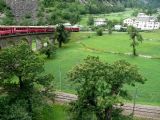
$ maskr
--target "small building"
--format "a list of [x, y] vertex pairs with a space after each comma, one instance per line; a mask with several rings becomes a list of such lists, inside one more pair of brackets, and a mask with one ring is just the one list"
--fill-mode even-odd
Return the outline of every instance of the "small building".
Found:
[[114, 28], [114, 30], [118, 30], [117, 31], [121, 30], [122, 26], [123, 25], [115, 25]]
[[94, 26], [100, 26], [108, 24], [107, 23], [105, 18], [97, 18], [95, 19], [94, 20]]
[[140, 13], [136, 16], [138, 17], [132, 18], [128, 18], [123, 21], [124, 24], [128, 26], [134, 26], [136, 28], [143, 30], [151, 30], [160, 29], [160, 22], [158, 22], [157, 18], [153, 16], [149, 16], [144, 13]]
[[73, 26], [69, 23], [64, 23], [63, 25], [67, 27], [69, 26]]

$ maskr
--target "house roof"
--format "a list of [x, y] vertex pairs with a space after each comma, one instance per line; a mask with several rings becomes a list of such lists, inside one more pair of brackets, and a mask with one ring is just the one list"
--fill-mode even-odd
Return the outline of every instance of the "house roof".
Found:
[[106, 22], [106, 19], [104, 18], [98, 18], [93, 21], [97, 22]]

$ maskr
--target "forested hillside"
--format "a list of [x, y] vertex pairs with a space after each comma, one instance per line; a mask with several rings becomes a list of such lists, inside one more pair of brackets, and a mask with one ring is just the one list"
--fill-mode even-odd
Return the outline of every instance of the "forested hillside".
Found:
[[9, 25], [14, 24], [14, 17], [9, 7], [8, 7], [4, 1], [5, 0], [0, 0], [0, 24]]
[[45, 24], [46, 24], [46, 20], [48, 24], [56, 24], [60, 22], [64, 22], [68, 21], [73, 24], [74, 24], [80, 21], [80, 15], [89, 14], [100, 14], [114, 12], [118, 12], [123, 11], [128, 7], [136, 7], [138, 3], [137, 4], [136, 0], [41, 0], [39, 4], [40, 4], [38, 15], [39, 19], [38, 21], [38, 25]]
[[[36, 19], [33, 20], [29, 14], [26, 15], [24, 14], [25, 17], [20, 21], [19, 20], [18, 24], [23, 25], [54, 25], [61, 22], [70, 22], [71, 24], [75, 24], [79, 22], [81, 20], [81, 16], [87, 14], [105, 14], [113, 12], [121, 12], [125, 10], [125, 8], [152, 8], [159, 7], [160, 5], [160, 4], [159, 0], [39, 0], [39, 2], [37, 3], [39, 7], [36, 14], [37, 14]], [[9, 8], [5, 5], [4, 0], [0, 0], [0, 12], [2, 15], [0, 15], [4, 18], [0, 20], [0, 24], [14, 24], [13, 17]], [[2, 14], [6, 15], [7, 16], [2, 16], [4, 15]]]

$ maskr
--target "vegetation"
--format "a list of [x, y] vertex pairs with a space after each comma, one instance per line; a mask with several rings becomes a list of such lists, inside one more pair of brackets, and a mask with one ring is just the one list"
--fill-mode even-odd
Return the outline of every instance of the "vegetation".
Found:
[[60, 49], [62, 47], [62, 43], [67, 43], [69, 40], [69, 32], [65, 30], [65, 28], [62, 24], [58, 24], [60, 25], [56, 28], [56, 32], [55, 35], [57, 40], [59, 44]]
[[4, 15], [1, 19], [0, 22], [1, 25], [13, 25], [15, 23], [13, 14], [11, 12], [10, 8], [8, 7], [4, 1], [5, 0], [0, 0], [0, 13]]
[[108, 21], [107, 26], [108, 30], [108, 34], [112, 34], [112, 30], [114, 26], [112, 21]]
[[[45, 67], [46, 73], [50, 73], [55, 75], [55, 85], [56, 89], [61, 90], [65, 92], [75, 93], [75, 87], [71, 82], [66, 79], [67, 77], [66, 75], [69, 70], [75, 65], [80, 63], [85, 58], [89, 55], [95, 56], [99, 56], [102, 60], [111, 63], [117, 60], [121, 60], [122, 59], [128, 61], [129, 63], [137, 65], [140, 71], [144, 77], [148, 79], [148, 81], [143, 85], [138, 85], [137, 88], [138, 89], [136, 101], [138, 103], [156, 105], [160, 105], [159, 84], [159, 78], [158, 78], [160, 70], [157, 66], [159, 66], [159, 59], [160, 55], [159, 50], [159, 31], [154, 31], [156, 32], [142, 32], [141, 35], [143, 36], [144, 40], [142, 45], [138, 46], [137, 46], [136, 50], [137, 48], [139, 55], [150, 56], [151, 56], [158, 59], [151, 59], [143, 57], [134, 57], [126, 54], [132, 54], [132, 50], [129, 45], [131, 41], [129, 41], [129, 37], [127, 33], [116, 33], [114, 32], [110, 35], [104, 33], [104, 35], [100, 37], [95, 34], [91, 33], [72, 33], [70, 38], [71, 38], [70, 42], [69, 43], [64, 45], [61, 49], [57, 49], [56, 54], [56, 58], [53, 60], [46, 61]], [[129, 92], [131, 96], [134, 96], [135, 90], [136, 89], [128, 86], [124, 86]], [[148, 95], [150, 99], [148, 99]], [[128, 101], [131, 102], [133, 101]]]
[[81, 15], [92, 14], [105, 14], [113, 12], [121, 12], [125, 10], [125, 8], [135, 7], [137, 5], [137, 1], [133, 0], [132, 1], [128, 0], [123, 0], [119, 1], [113, 0], [106, 0], [102, 1], [92, 0], [88, 1], [84, 0], [86, 2], [84, 2], [80, 0], [66, 0], [68, 1], [60, 0], [42, 0], [40, 3], [40, 7], [38, 11], [37, 17], [39, 18], [38, 24], [56, 24], [65, 22], [69, 22], [73, 24], [79, 23], [81, 19]]
[[132, 26], [129, 26], [128, 28], [128, 32], [132, 41], [131, 45], [133, 48], [133, 55], [136, 56], [137, 54], [136, 49], [137, 44], [138, 46], [138, 41], [142, 42], [143, 38], [142, 37], [139, 33], [137, 29]]
[[98, 36], [102, 36], [103, 35], [103, 31], [102, 28], [98, 28], [96, 32], [96, 33]]
[[[119, 116], [114, 114], [113, 113], [118, 110], [112, 107], [120, 103], [122, 104], [122, 98], [126, 98], [128, 97], [127, 90], [126, 90], [122, 87], [126, 84], [133, 86], [135, 86], [136, 82], [140, 83], [144, 83], [145, 79], [138, 73], [138, 69], [134, 66], [125, 61], [119, 60], [121, 61], [117, 61], [112, 64], [107, 63], [100, 61], [98, 57], [96, 57], [88, 56], [85, 60], [84, 58], [84, 63], [81, 64], [74, 67], [72, 71], [71, 70], [68, 76], [69, 76], [69, 80], [73, 81], [77, 86], [76, 88], [78, 96], [78, 99], [72, 106], [71, 114], [75, 114], [73, 116], [73, 120], [82, 120], [89, 119], [89, 117], [87, 114], [91, 113], [90, 117], [92, 118], [93, 114], [95, 114], [97, 118], [97, 120], [110, 120], [114, 118]], [[118, 111], [117, 114], [120, 114], [120, 111]]]
[[48, 45], [41, 47], [43, 48], [39, 51], [42, 53], [46, 55], [48, 57], [46, 58], [51, 58], [55, 57], [56, 53], [56, 49], [53, 43], [52, 43], [48, 41], [47, 42], [46, 44]]
[[[53, 25], [66, 22], [71, 22], [69, 23], [74, 24], [80, 21], [80, 14], [83, 14], [85, 11], [85, 9], [83, 5], [79, 4], [79, 2], [77, 2], [70, 0], [66, 1], [60, 0], [42, 0], [40, 3], [40, 7], [38, 11], [39, 11], [37, 17], [38, 15], [39, 20], [38, 24], [51, 24]], [[45, 13], [45, 17], [44, 15]]]
[[94, 20], [93, 16], [89, 16], [87, 23], [89, 26], [95, 25], [94, 24]]
[[0, 51], [0, 79], [1, 95], [0, 99], [1, 109], [0, 107], [1, 119], [4, 120], [18, 119], [27, 120], [39, 120], [39, 118], [43, 109], [43, 105], [47, 102], [44, 102], [46, 97], [50, 97], [50, 93], [52, 93], [52, 100], [54, 95], [52, 92], [53, 90], [53, 76], [49, 74], [42, 74], [44, 71], [44, 67], [43, 69], [44, 62], [40, 57], [40, 56], [33, 52], [28, 44], [24, 42], [23, 42], [19, 44], [8, 48], [6, 48]]

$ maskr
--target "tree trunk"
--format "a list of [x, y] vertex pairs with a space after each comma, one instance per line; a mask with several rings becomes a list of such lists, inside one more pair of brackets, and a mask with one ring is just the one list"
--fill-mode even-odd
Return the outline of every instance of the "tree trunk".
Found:
[[133, 47], [133, 55], [136, 56], [137, 54], [136, 53], [136, 49], [134, 44]]
[[59, 41], [59, 48], [63, 47], [62, 46], [62, 41]]
[[135, 43], [136, 45], [135, 41], [135, 37], [133, 40], [133, 46], [132, 44], [133, 50], [133, 55], [136, 56], [137, 55], [136, 50], [136, 48]]
[[111, 120], [112, 118], [112, 109], [113, 108], [109, 107], [105, 109], [105, 120]]
[[23, 85], [22, 77], [21, 76], [17, 77], [19, 78], [19, 84], [21, 91], [24, 87], [24, 83]]

